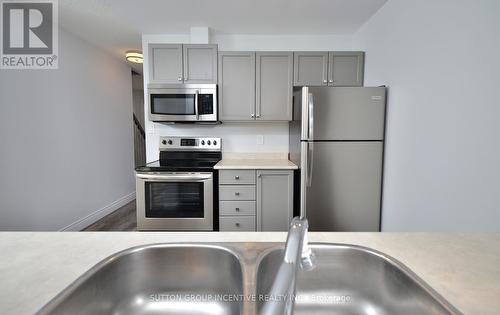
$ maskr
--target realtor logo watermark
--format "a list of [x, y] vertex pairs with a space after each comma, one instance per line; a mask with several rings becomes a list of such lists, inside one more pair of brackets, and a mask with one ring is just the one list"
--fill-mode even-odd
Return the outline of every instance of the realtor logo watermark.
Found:
[[34, 0], [30, 1], [0, 1], [1, 30], [0, 69], [58, 69], [58, 11], [57, 0]]

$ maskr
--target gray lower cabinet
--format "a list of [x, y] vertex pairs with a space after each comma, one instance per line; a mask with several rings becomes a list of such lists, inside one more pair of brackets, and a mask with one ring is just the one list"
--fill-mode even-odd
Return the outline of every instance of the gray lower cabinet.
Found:
[[218, 59], [218, 81], [219, 103], [219, 119], [223, 121], [239, 121], [254, 120], [255, 114], [255, 52], [219, 52]]
[[255, 216], [225, 216], [220, 218], [219, 224], [220, 228], [220, 231], [239, 231], [243, 232], [248, 231], [256, 231], [256, 227]]
[[293, 52], [256, 52], [256, 120], [287, 121], [292, 119], [292, 104], [293, 82]]
[[364, 52], [329, 52], [329, 85], [336, 86], [363, 86], [364, 62]]
[[257, 231], [288, 231], [293, 215], [293, 171], [283, 170], [257, 170]]
[[285, 170], [221, 170], [219, 173], [219, 227], [220, 231], [287, 231], [288, 227], [293, 215], [293, 171]]
[[149, 83], [164, 83], [168, 84], [179, 83], [208, 83], [213, 84], [217, 83], [217, 45], [205, 44], [149, 44], [148, 49], [148, 61]]
[[294, 52], [294, 86], [363, 86], [364, 60], [364, 52], [338, 51], [340, 52]]

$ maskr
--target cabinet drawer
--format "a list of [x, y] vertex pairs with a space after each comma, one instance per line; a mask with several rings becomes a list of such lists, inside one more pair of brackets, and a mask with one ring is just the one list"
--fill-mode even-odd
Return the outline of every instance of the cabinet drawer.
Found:
[[256, 174], [254, 170], [221, 170], [219, 174], [219, 180], [220, 184], [255, 184], [256, 180]]
[[219, 197], [221, 201], [226, 200], [255, 200], [256, 193], [254, 185], [219, 185]]
[[220, 201], [219, 214], [223, 216], [241, 216], [256, 215], [256, 201]]
[[220, 226], [220, 231], [255, 231], [256, 223], [256, 216], [227, 216], [225, 217], [221, 217], [219, 222]]

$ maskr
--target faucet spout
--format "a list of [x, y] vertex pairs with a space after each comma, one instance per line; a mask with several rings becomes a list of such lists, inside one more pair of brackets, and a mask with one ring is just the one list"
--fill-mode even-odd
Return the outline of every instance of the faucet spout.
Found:
[[269, 296], [262, 308], [261, 315], [291, 315], [293, 311], [295, 299], [296, 279], [299, 268], [308, 270], [313, 268], [312, 252], [309, 247], [307, 238], [308, 224], [308, 219], [296, 217], [291, 222], [287, 238], [284, 256], [271, 288]]

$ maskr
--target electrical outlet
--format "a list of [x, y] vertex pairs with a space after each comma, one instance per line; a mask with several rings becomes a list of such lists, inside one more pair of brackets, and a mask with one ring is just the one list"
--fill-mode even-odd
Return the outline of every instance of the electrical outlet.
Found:
[[257, 144], [259, 145], [263, 145], [264, 143], [264, 136], [262, 135], [258, 135], [257, 138]]

